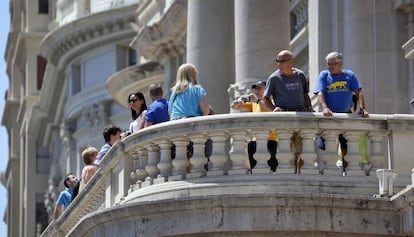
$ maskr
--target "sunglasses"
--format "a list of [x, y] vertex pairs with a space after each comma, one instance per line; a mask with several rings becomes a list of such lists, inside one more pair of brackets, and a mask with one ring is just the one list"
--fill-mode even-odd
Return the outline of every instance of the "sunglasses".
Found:
[[274, 60], [278, 63], [281, 63], [286, 62], [292, 60], [290, 59], [278, 59]]
[[139, 99], [135, 98], [133, 99], [129, 99], [129, 103], [132, 103], [130, 102], [134, 103]]

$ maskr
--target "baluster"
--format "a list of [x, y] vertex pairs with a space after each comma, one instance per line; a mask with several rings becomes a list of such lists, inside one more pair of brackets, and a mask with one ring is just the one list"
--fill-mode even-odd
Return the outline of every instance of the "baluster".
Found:
[[316, 169], [317, 169], [319, 174], [324, 174], [324, 173], [326, 166], [327, 161], [325, 159], [326, 157], [324, 156], [326, 148], [322, 149], [321, 150], [322, 146], [325, 146], [325, 142], [324, 142], [320, 133], [322, 132], [320, 131], [318, 131], [314, 138], [314, 150], [316, 154], [315, 165]]
[[363, 171], [362, 173], [359, 164], [360, 158], [359, 147], [358, 138], [363, 135], [363, 131], [346, 131], [344, 135], [348, 142], [347, 143], [348, 149], [347, 154], [345, 158], [348, 162], [348, 166], [346, 169], [347, 174], [358, 175], [363, 175], [364, 173]]
[[204, 135], [198, 134], [196, 135], [191, 135], [190, 138], [193, 143], [193, 155], [189, 161], [191, 165], [190, 173], [188, 175], [187, 173], [187, 178], [199, 177], [203, 177], [207, 175], [206, 174], [205, 165], [206, 165], [208, 160], [205, 156], [205, 144], [206, 138]]
[[269, 160], [270, 156], [269, 151], [268, 153], [267, 145], [269, 134], [269, 130], [261, 129], [255, 129], [255, 131], [253, 135], [256, 139], [256, 143], [257, 143], [256, 147], [256, 152], [253, 157], [257, 160], [257, 164], [255, 168], [253, 169], [252, 173], [269, 174], [270, 172], [270, 168], [267, 162]]
[[210, 158], [210, 162], [212, 163], [211, 171], [208, 171], [207, 174], [209, 176], [217, 176], [226, 175], [227, 173], [228, 166], [229, 161], [226, 150], [226, 144], [225, 144], [227, 137], [225, 132], [222, 132], [219, 131], [215, 132], [209, 133], [210, 138], [212, 141], [213, 150], [212, 154]]
[[[130, 173], [130, 177], [133, 181], [135, 184], [138, 180], [138, 177], [136, 173], [137, 168], [138, 170], [139, 164], [139, 155], [137, 150], [133, 150], [129, 152], [129, 154], [132, 160], [132, 171]], [[132, 184], [131, 187], [132, 189]]]
[[302, 152], [301, 157], [303, 161], [302, 172], [304, 174], [312, 174], [317, 172], [317, 170], [315, 170], [314, 162], [316, 161], [317, 154], [315, 153], [314, 144], [314, 138], [317, 131], [314, 129], [303, 129], [300, 131], [300, 135], [302, 138]]
[[286, 129], [278, 129], [277, 132], [279, 138], [278, 147], [278, 151], [276, 155], [277, 158], [279, 162], [279, 165], [277, 169], [277, 173], [292, 173], [292, 167], [290, 163], [290, 159], [291, 160], [293, 156], [290, 151], [290, 143], [291, 131]]
[[372, 165], [373, 170], [374, 169], [388, 169], [388, 165], [387, 156], [384, 156], [384, 154], [388, 154], [388, 152], [387, 148], [383, 150], [384, 144], [384, 138], [387, 134], [383, 132], [369, 132], [368, 137], [370, 142], [370, 146], [369, 160]]
[[138, 182], [137, 180], [137, 184], [141, 189], [143, 181], [148, 177], [148, 173], [145, 169], [146, 164], [147, 166], [148, 158], [148, 154], [146, 149], [144, 148], [140, 148], [138, 151], [138, 167], [135, 172], [137, 176]]
[[[245, 141], [246, 139], [246, 132], [242, 130], [234, 130], [229, 132], [231, 137], [231, 150], [229, 151], [230, 159], [232, 162], [232, 167], [230, 171], [229, 169], [229, 173], [230, 175], [239, 174], [245, 174], [247, 173], [246, 166], [245, 168], [246, 163], [249, 164], [246, 152], [245, 153], [246, 145]], [[247, 168], [250, 169], [250, 164]]]
[[151, 144], [146, 147], [147, 148], [148, 156], [148, 162], [146, 166], [145, 165], [145, 169], [148, 173], [148, 175], [147, 180], [151, 183], [149, 184], [153, 184], [153, 179], [156, 178], [160, 171], [157, 166], [160, 159], [159, 148], [158, 146], [154, 144]]
[[187, 138], [179, 137], [180, 138], [175, 138], [171, 140], [175, 144], [176, 148], [176, 154], [174, 160], [172, 161], [173, 167], [173, 175], [170, 180], [179, 180], [184, 179], [186, 178], [187, 170], [189, 163], [187, 156], [187, 146], [189, 142]]
[[325, 140], [325, 147], [326, 149], [324, 153], [324, 159], [326, 162], [326, 168], [324, 172], [326, 174], [338, 174], [342, 175], [341, 171], [337, 165], [336, 164], [339, 159], [337, 147], [337, 138], [340, 133], [339, 131], [335, 130], [325, 130], [322, 135]]
[[160, 161], [157, 166], [160, 171], [158, 177], [162, 177], [162, 181], [167, 181], [169, 176], [172, 174], [172, 169], [173, 169], [171, 157], [171, 151], [172, 143], [167, 140], [163, 140], [157, 143], [160, 148]]

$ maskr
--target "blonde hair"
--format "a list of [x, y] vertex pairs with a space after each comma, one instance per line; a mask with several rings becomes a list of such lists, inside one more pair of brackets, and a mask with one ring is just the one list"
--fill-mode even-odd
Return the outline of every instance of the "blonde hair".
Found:
[[86, 165], [90, 165], [94, 163], [93, 157], [97, 158], [96, 157], [98, 154], [98, 152], [96, 148], [94, 147], [88, 147], [83, 150], [81, 155], [82, 155], [83, 160]]
[[177, 73], [176, 82], [174, 86], [172, 87], [172, 91], [173, 91], [177, 94], [181, 93], [187, 90], [190, 86], [199, 84], [197, 78], [197, 71], [196, 67], [192, 64], [183, 64], [178, 68]]

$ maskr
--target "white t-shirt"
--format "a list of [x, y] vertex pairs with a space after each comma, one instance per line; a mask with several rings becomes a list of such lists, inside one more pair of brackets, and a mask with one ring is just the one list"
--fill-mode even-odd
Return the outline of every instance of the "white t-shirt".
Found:
[[137, 119], [130, 123], [129, 130], [130, 133], [132, 134], [138, 132], [140, 129], [141, 114]]

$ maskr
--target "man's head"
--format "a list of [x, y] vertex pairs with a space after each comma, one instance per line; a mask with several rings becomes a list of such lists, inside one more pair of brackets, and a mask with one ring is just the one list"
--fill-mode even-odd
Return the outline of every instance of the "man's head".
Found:
[[120, 128], [116, 126], [112, 125], [109, 125], [105, 127], [103, 131], [103, 135], [105, 142], [111, 145], [112, 145], [121, 138], [121, 132], [122, 132]]
[[152, 99], [152, 100], [156, 100], [162, 98], [163, 94], [163, 90], [161, 84], [159, 83], [154, 83], [149, 86], [149, 90], [150, 96]]
[[342, 69], [343, 57], [341, 53], [335, 52], [331, 52], [325, 58], [328, 69], [328, 71], [332, 74], [340, 74], [342, 73]]
[[259, 98], [257, 99], [261, 99], [263, 98], [266, 86], [266, 82], [264, 81], [259, 81], [254, 84], [253, 84], [251, 88], [254, 89], [255, 93], [255, 95]]
[[292, 71], [294, 56], [292, 52], [288, 50], [281, 50], [283, 51], [279, 52], [275, 60], [278, 65], [279, 68], [282, 73], [289, 73]]
[[74, 174], [70, 173], [66, 175], [64, 182], [64, 186], [69, 189], [72, 189], [75, 184], [78, 180], [78, 179]]

